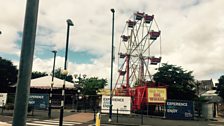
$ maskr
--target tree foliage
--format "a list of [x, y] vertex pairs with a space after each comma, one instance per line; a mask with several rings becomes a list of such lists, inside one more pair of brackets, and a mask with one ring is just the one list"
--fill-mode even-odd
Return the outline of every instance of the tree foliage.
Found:
[[80, 82], [82, 89], [83, 96], [84, 95], [96, 95], [99, 90], [104, 88], [107, 84], [107, 80], [105, 79], [99, 79], [96, 77], [93, 77], [84, 79], [79, 80], [82, 82]]
[[[62, 74], [62, 70], [63, 69], [59, 68], [55, 70], [55, 74], [54, 75], [55, 77], [60, 79], [64, 79], [66, 77]], [[73, 83], [73, 79], [72, 75], [68, 75], [67, 74], [66, 81], [71, 82]]]
[[8, 60], [4, 59], [1, 56], [0, 59], [0, 87], [1, 91], [4, 90], [8, 91], [7, 90], [7, 88], [11, 85], [15, 84], [17, 81], [17, 77], [18, 71], [16, 67], [17, 66], [14, 66], [12, 62]]
[[224, 75], [220, 76], [220, 78], [218, 80], [217, 92], [219, 93], [219, 97], [220, 95], [224, 100]]
[[167, 93], [168, 97], [168, 99], [172, 99], [187, 100], [192, 100], [195, 98], [196, 98], [195, 92], [194, 88], [195, 90], [194, 76], [193, 78], [192, 73], [194, 72], [190, 71], [183, 70], [183, 68], [179, 66], [171, 65], [167, 64], [163, 64], [162, 67], [159, 68], [157, 73], [155, 73], [153, 78], [156, 82], [157, 83], [162, 83], [167, 85], [168, 87]]
[[41, 72], [36, 71], [32, 72], [31, 79], [33, 79], [46, 76], [49, 75], [45, 72]]

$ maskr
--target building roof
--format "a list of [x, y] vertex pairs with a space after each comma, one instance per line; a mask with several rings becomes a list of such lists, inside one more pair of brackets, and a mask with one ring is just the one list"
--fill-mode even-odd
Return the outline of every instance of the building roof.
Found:
[[198, 81], [200, 82], [204, 85], [207, 85], [214, 86], [213, 81], [212, 79], [208, 80], [202, 80]]
[[[36, 78], [31, 80], [30, 87], [31, 88], [47, 89], [50, 89], [52, 81], [52, 76], [43, 76], [45, 77]], [[53, 89], [58, 89], [62, 88], [63, 84], [64, 84], [64, 80], [56, 78], [55, 76], [54, 79]], [[66, 81], [65, 84], [65, 88], [68, 89], [74, 89], [75, 87], [74, 88], [74, 83], [73, 83]]]
[[208, 101], [206, 102], [213, 103], [220, 103], [224, 100], [219, 96], [218, 95], [216, 92], [216, 90], [211, 90], [207, 91], [200, 96], [202, 97], [206, 100]]
[[218, 96], [218, 94], [216, 94], [216, 90], [209, 90], [207, 91], [200, 96]]
[[212, 79], [208, 80], [200, 80], [198, 81], [199, 85], [198, 89], [199, 87], [199, 95], [203, 94], [204, 93], [209, 90], [212, 90], [213, 86], [214, 87]]

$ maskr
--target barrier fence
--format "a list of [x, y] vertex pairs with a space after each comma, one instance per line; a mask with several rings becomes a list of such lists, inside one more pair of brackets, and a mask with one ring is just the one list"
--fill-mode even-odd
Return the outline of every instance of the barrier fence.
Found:
[[[101, 111], [101, 100], [102, 102], [102, 97], [97, 95], [84, 95], [70, 94], [66, 94], [65, 97], [65, 109], [73, 109], [73, 110], [78, 112], [82, 111], [86, 112], [89, 111], [93, 112], [94, 111]], [[29, 105], [29, 109], [46, 110], [48, 109], [49, 101], [49, 95], [47, 94], [43, 94], [31, 93], [30, 96]], [[132, 108], [128, 108], [128, 110], [132, 113], [140, 114], [142, 113], [145, 115], [151, 115], [160, 116], [164, 116], [164, 110], [165, 108], [164, 104], [149, 104], [151, 103], [148, 104], [143, 106], [142, 105], [140, 110], [129, 110]], [[7, 96], [6, 104], [2, 105], [4, 109], [9, 110], [13, 110], [14, 108], [14, 104], [15, 94], [13, 93], [8, 93]], [[60, 107], [61, 98], [61, 94], [53, 94], [52, 97], [52, 109], [56, 109], [59, 107]], [[194, 106], [196, 111], [198, 111], [195, 113], [199, 113], [198, 115], [200, 115], [200, 106], [202, 105], [198, 102], [194, 102]], [[114, 111], [117, 111], [117, 109], [114, 109]], [[122, 110], [118, 110], [121, 112]], [[104, 109], [102, 109], [102, 110], [106, 110]], [[123, 110], [123, 111], [127, 111], [125, 110]], [[39, 102], [38, 100], [39, 98]]]
[[[135, 122], [137, 122], [142, 125], [145, 121], [151, 117], [156, 117], [160, 118], [169, 117], [164, 113], [168, 111], [172, 112], [176, 111], [173, 109], [178, 109], [182, 110], [181, 106], [185, 106], [186, 108], [186, 103], [190, 104], [190, 103], [182, 101], [182, 102], [178, 100], [167, 100], [171, 102], [168, 104], [172, 106], [166, 109], [167, 105], [161, 104], [152, 104], [148, 103], [147, 105], [142, 105], [140, 110], [136, 110], [134, 111], [130, 109], [124, 110], [118, 109], [114, 109], [116, 107], [113, 107], [113, 121], [117, 123], [125, 123], [125, 117], [128, 124], [127, 120], [131, 118], [131, 119], [135, 119]], [[108, 118], [109, 109], [101, 109], [101, 107], [102, 97], [97, 95], [84, 95], [70, 94], [66, 94], [65, 97], [65, 109], [67, 109], [76, 112], [89, 112], [94, 113], [93, 120], [95, 120], [95, 116], [97, 112], [108, 111], [108, 113], [101, 113], [102, 117], [101, 121], [104, 123], [108, 122], [107, 118]], [[29, 101], [29, 105], [28, 109], [29, 115], [41, 115], [44, 111], [45, 115], [47, 115], [48, 109], [48, 105], [49, 95], [47, 94], [32, 94], [31, 92], [31, 97]], [[6, 104], [2, 104], [0, 109], [2, 109], [0, 114], [6, 114], [10, 113], [12, 114], [14, 108], [14, 104], [15, 94], [11, 93], [8, 93], [7, 96]], [[201, 117], [201, 107], [202, 103], [197, 101], [194, 101], [192, 105], [191, 104], [193, 111], [191, 116], [191, 113], [185, 113], [186, 116], [193, 117], [190, 119], [199, 118]], [[60, 108], [60, 106], [61, 94], [53, 94], [52, 99], [52, 109], [56, 109]], [[41, 99], [42, 102], [38, 102], [38, 100], [36, 100], [32, 101], [32, 98]], [[34, 102], [40, 106], [38, 107], [32, 104], [30, 104]], [[130, 114], [123, 114], [127, 111], [130, 111]], [[172, 113], [171, 117], [174, 115], [178, 117], [180, 115], [176, 115]], [[46, 99], [43, 97], [47, 97]], [[184, 118], [179, 118], [182, 119]]]
[[[100, 107], [99, 108], [100, 97], [96, 95], [82, 95], [66, 94], [65, 97], [65, 109], [66, 109], [77, 112], [94, 112], [99, 111]], [[33, 112], [37, 110], [40, 111], [48, 111], [49, 103], [49, 94], [43, 94], [31, 93], [29, 97], [28, 112], [33, 114]], [[10, 111], [10, 112], [14, 110], [14, 104], [15, 94], [13, 93], [8, 93], [7, 96], [6, 104], [0, 104], [1, 114], [4, 114], [4, 112]], [[61, 94], [53, 94], [52, 97], [52, 102], [51, 109], [60, 109], [61, 101]]]

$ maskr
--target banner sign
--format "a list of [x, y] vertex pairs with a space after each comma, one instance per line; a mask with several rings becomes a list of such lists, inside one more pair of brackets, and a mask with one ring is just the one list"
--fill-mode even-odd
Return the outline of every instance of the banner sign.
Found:
[[[131, 98], [126, 96], [113, 96], [112, 99], [112, 113], [117, 113], [117, 108], [118, 110], [118, 114], [130, 114], [131, 112], [130, 113], [131, 109]], [[104, 113], [109, 113], [110, 101], [110, 96], [102, 96], [101, 108], [101, 112]]]
[[0, 107], [1, 107], [6, 104], [7, 97], [7, 93], [0, 93]]
[[166, 88], [148, 88], [148, 102], [151, 103], [165, 103], [165, 102], [167, 98], [167, 92]]
[[49, 99], [49, 95], [47, 94], [30, 94], [29, 99], [29, 105], [32, 106], [36, 109], [47, 109], [48, 107]]
[[192, 119], [194, 118], [193, 114], [194, 116], [194, 110], [193, 103], [192, 101], [188, 101], [172, 100], [167, 100], [166, 105], [166, 118], [173, 119]]

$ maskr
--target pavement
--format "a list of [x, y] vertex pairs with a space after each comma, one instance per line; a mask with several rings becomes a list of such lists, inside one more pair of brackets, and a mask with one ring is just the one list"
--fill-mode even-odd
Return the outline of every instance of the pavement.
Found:
[[81, 122], [84, 123], [92, 121], [94, 117], [94, 114], [92, 113], [77, 113], [67, 116], [64, 117], [64, 120], [67, 121]]
[[104, 124], [129, 126], [166, 126], [224, 126], [224, 118], [219, 117], [212, 120], [199, 119], [193, 120], [172, 120], [161, 117], [155, 116], [143, 116], [143, 119], [141, 116], [137, 115], [119, 115], [118, 118], [114, 114], [112, 120], [113, 120], [110, 124], [108, 121], [108, 115], [102, 115], [101, 119], [101, 123]]
[[[68, 110], [64, 110], [64, 116], [63, 121], [66, 122], [77, 122], [81, 124], [85, 123], [85, 125], [89, 124], [93, 124], [94, 123], [93, 118], [94, 120], [94, 113], [90, 112], [75, 112], [70, 109], [66, 109]], [[56, 109], [52, 110], [51, 118], [48, 118], [48, 111], [44, 110], [36, 110], [32, 113], [28, 113], [27, 118], [27, 122], [33, 122], [31, 121], [41, 120], [45, 121], [46, 120], [50, 120], [54, 121], [59, 120], [60, 114], [60, 110]], [[13, 118], [13, 111], [9, 110], [5, 110], [3, 114], [0, 114], [0, 126], [9, 126], [10, 123], [11, 125]], [[78, 124], [74, 125], [77, 126]]]
[[218, 117], [213, 119], [207, 120], [205, 121], [215, 122], [219, 122], [224, 124], [224, 118], [220, 117]]
[[[118, 115], [118, 117], [115, 113], [112, 117], [113, 122], [108, 122], [109, 116], [108, 118], [108, 114], [101, 114], [101, 126], [121, 126], [119, 125], [128, 126], [178, 126], [224, 126], [224, 118], [219, 117], [212, 120], [199, 119], [197, 120], [170, 120], [155, 116], [143, 116], [143, 118], [139, 115]], [[94, 126], [94, 114], [90, 112], [72, 112], [69, 110], [65, 110], [64, 112], [64, 116], [63, 120], [65, 121], [80, 122], [79, 124], [75, 124], [74, 126]], [[47, 116], [47, 111], [36, 111], [35, 110], [34, 115], [28, 115], [27, 120], [37, 119], [41, 120], [45, 120], [49, 119]], [[6, 113], [2, 115], [0, 115], [0, 126], [8, 126], [10, 125], [6, 123], [11, 123], [12, 121], [12, 114]], [[52, 118], [49, 120], [59, 120], [59, 110], [54, 110], [52, 113]]]

